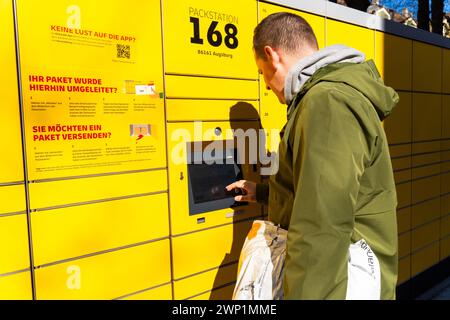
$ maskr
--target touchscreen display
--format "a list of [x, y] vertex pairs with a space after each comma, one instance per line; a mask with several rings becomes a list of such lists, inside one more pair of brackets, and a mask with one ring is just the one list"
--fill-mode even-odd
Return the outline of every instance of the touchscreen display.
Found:
[[204, 163], [200, 164], [192, 164], [188, 165], [189, 175], [191, 186], [192, 186], [193, 200], [195, 204], [218, 200], [233, 197], [233, 195], [227, 195], [225, 192], [225, 187], [230, 184], [236, 181], [237, 177], [236, 166], [233, 164], [207, 164]]
[[[207, 141], [195, 142], [188, 145], [189, 150], [193, 150], [187, 155], [188, 164], [187, 165], [189, 201], [189, 214], [192, 215], [228, 208], [232, 208], [243, 204], [234, 201], [234, 194], [226, 191], [224, 187], [243, 178], [239, 163], [237, 165], [238, 151], [234, 148], [213, 149], [210, 153], [205, 151], [211, 142]], [[227, 141], [223, 141], [224, 147]]]

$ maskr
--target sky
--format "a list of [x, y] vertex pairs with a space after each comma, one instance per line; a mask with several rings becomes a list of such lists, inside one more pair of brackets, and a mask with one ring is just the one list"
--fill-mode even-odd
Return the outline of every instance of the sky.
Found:
[[[380, 0], [380, 4], [381, 4], [386, 7], [396, 10], [397, 12], [401, 12], [401, 11], [403, 7], [407, 7], [410, 11], [414, 13], [414, 17], [417, 18], [417, 16], [418, 0]], [[444, 12], [450, 12], [450, 0], [444, 0]], [[431, 9], [431, 5], [430, 3], [430, 7]]]

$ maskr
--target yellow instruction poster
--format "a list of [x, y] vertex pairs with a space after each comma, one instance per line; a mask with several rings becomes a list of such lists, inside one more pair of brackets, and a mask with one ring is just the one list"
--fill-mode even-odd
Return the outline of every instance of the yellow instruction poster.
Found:
[[19, 0], [17, 9], [19, 33], [19, 41], [28, 168], [30, 180], [34, 180], [166, 167], [165, 145], [160, 4], [159, 0], [138, 1], [75, 0], [43, 1]]
[[23, 169], [22, 146], [20, 123], [20, 113], [18, 89], [16, 60], [14, 36], [14, 26], [12, 1], [6, 0], [0, 0], [0, 93], [1, 98], [0, 121], [0, 147], [2, 151], [2, 155], [0, 158], [0, 185], [15, 182], [23, 181]]

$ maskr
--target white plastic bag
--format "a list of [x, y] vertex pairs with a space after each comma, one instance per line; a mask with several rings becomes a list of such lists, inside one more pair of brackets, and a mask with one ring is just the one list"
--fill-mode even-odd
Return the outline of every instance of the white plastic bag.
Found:
[[279, 227], [268, 221], [260, 220], [255, 220], [243, 246], [239, 260], [238, 275], [237, 281], [233, 295], [233, 300], [278, 300], [283, 298], [283, 272], [285, 255], [287, 231]]
[[[283, 299], [283, 287], [284, 265], [286, 250], [287, 231], [268, 221], [255, 220], [251, 229], [245, 241], [240, 255], [237, 280], [233, 295], [233, 300], [274, 300]], [[346, 300], [379, 300], [381, 291], [381, 279], [379, 261], [365, 240], [361, 239], [349, 246], [348, 275]]]

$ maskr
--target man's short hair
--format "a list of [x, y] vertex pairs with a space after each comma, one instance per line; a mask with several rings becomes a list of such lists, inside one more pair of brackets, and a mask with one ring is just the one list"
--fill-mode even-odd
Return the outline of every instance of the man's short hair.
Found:
[[253, 42], [253, 48], [255, 51], [257, 57], [265, 59], [264, 48], [266, 45], [276, 49], [281, 49], [289, 53], [294, 54], [301, 51], [305, 45], [314, 49], [318, 49], [317, 39], [311, 27], [305, 19], [295, 14], [284, 12], [272, 14], [263, 19], [257, 26], [254, 31]]

